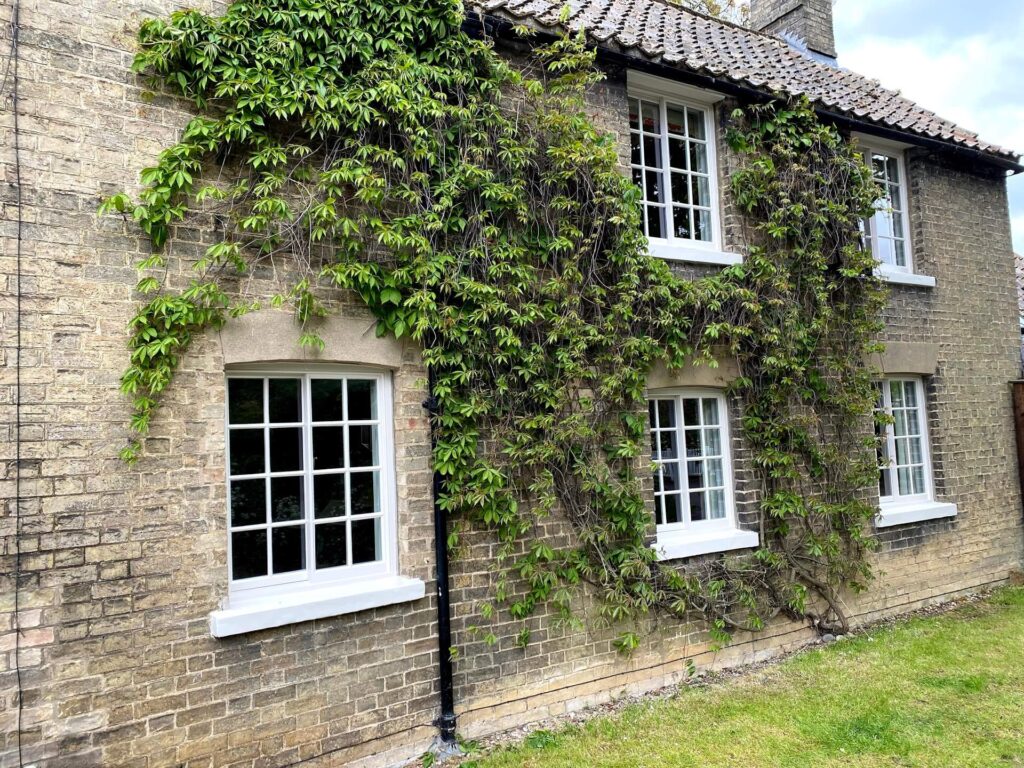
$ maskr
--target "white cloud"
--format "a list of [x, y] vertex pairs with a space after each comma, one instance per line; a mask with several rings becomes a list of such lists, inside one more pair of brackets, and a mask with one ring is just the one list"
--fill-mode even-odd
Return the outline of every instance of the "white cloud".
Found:
[[875, 10], [884, 6], [890, 0], [834, 0], [834, 6], [833, 11], [836, 27], [850, 28], [860, 26], [864, 21], [872, 16]]

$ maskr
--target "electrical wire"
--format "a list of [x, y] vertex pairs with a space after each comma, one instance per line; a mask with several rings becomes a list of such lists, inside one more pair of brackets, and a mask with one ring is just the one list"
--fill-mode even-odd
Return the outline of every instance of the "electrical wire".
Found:
[[19, 115], [19, 24], [20, 0], [14, 0], [10, 25], [10, 48], [1, 88], [6, 91], [9, 75], [11, 79], [11, 104], [13, 119], [13, 144], [15, 179], [16, 243], [16, 289], [15, 308], [16, 320], [15, 355], [16, 387], [14, 403], [15, 413], [14, 433], [15, 453], [14, 544], [15, 548], [13, 629], [14, 633], [14, 662], [17, 690], [17, 749], [19, 766], [25, 766], [22, 739], [22, 730], [24, 707], [24, 692], [20, 661], [21, 639], [20, 612], [22, 480], [21, 473], [21, 410], [22, 398], [21, 375], [22, 347], [22, 259], [23, 225], [20, 134]]

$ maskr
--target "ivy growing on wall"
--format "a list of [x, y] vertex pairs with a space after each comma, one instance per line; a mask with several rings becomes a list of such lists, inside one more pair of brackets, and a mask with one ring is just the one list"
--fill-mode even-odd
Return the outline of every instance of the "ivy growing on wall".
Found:
[[[746, 160], [732, 181], [732, 195], [744, 214], [750, 248], [743, 263], [698, 280], [683, 279], [646, 253], [636, 190], [620, 170], [615, 141], [592, 124], [584, 98], [601, 77], [583, 40], [567, 36], [535, 49], [529, 61], [514, 67], [485, 40], [466, 34], [459, 0], [237, 0], [219, 17], [191, 10], [143, 23], [135, 69], [193, 101], [198, 115], [143, 174], [140, 194], [111, 196], [102, 209], [131, 217], [152, 242], [154, 252], [139, 263], [141, 305], [129, 328], [130, 362], [121, 384], [134, 403], [134, 439], [122, 456], [134, 463], [159, 401], [194, 336], [262, 305], [238, 287], [264, 265], [286, 263], [291, 285], [268, 303], [293, 306], [303, 345], [323, 346], [316, 329], [341, 289], [357, 294], [378, 319], [378, 332], [419, 341], [439, 405], [434, 465], [444, 478], [443, 503], [462, 526], [491, 529], [501, 543], [494, 598], [480, 613], [524, 619], [545, 605], [571, 622], [581, 589], [597, 594], [602, 618], [622, 626], [618, 647], [628, 652], [640, 641], [633, 627], [653, 615], [702, 616], [723, 642], [734, 628], [756, 629], [780, 610], [826, 623], [845, 623], [839, 593], [868, 579], [863, 532], [876, 470], [871, 415], [875, 394], [863, 361], [878, 333], [882, 291], [860, 246], [859, 223], [877, 194], [868, 170], [834, 129], [819, 122], [805, 100], [748, 106], [733, 114], [728, 140]], [[761, 548], [753, 555], [681, 566], [656, 562], [642, 483], [650, 475], [645, 390], [647, 372], [660, 360], [672, 369], [694, 362], [712, 365], [715, 346], [737, 357], [743, 376], [734, 384], [762, 487]], [[165, 253], [175, 250], [177, 227], [212, 220], [217, 238], [195, 263], [190, 284], [180, 291], [166, 277]], [[569, 538], [544, 536], [546, 518], [558, 514], [572, 522]]]

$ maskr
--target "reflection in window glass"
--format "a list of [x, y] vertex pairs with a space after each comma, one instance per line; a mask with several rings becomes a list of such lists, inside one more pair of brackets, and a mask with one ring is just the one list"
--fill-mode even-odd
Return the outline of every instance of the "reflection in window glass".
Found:
[[[731, 481], [726, 472], [723, 431], [720, 415], [724, 400], [718, 397], [697, 397], [676, 396], [652, 399], [649, 403], [652, 455], [656, 467], [655, 480], [655, 504], [658, 526], [680, 525], [725, 519], [729, 513], [726, 501], [726, 487]], [[680, 455], [679, 445], [684, 447], [685, 456]]]
[[634, 181], [641, 190], [645, 214], [644, 219], [645, 233], [652, 238], [707, 242], [713, 241], [712, 220], [712, 201], [707, 124], [708, 114], [705, 110], [685, 106], [671, 101], [640, 98], [629, 98], [632, 176]]

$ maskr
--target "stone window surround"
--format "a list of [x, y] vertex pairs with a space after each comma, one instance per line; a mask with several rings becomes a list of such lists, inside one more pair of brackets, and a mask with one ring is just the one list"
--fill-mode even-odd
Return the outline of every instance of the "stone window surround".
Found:
[[859, 147], [868, 152], [883, 154], [897, 161], [901, 179], [903, 215], [906, 249], [907, 267], [903, 268], [881, 263], [876, 267], [875, 274], [890, 284], [903, 285], [921, 288], [934, 288], [936, 284], [935, 277], [918, 273], [915, 269], [915, 244], [911, 229], [910, 212], [911, 201], [910, 196], [910, 183], [906, 153], [913, 145], [889, 139], [885, 139], [862, 133], [854, 133], [852, 137]]
[[[320, 330], [326, 346], [321, 352], [300, 347], [294, 319], [290, 313], [263, 310], [230, 320], [219, 333], [226, 370], [251, 370], [254, 365], [268, 368], [287, 362], [291, 371], [315, 371], [316, 367], [345, 365], [393, 372], [402, 366], [405, 343], [390, 337], [376, 337], [374, 320], [366, 317], [335, 316], [327, 320]], [[339, 581], [313, 585], [304, 581], [294, 584], [295, 589], [240, 592], [231, 590], [209, 617], [211, 635], [218, 638], [420, 599], [426, 594], [424, 581], [401, 576], [395, 542], [384, 542], [394, 553], [388, 573], [364, 579]]]
[[925, 379], [936, 374], [938, 369], [939, 345], [934, 343], [908, 342], [889, 342], [882, 353], [869, 356], [867, 363], [878, 370], [884, 378], [905, 378], [918, 380], [922, 414], [922, 430], [925, 441], [928, 498], [905, 502], [897, 499], [879, 504], [879, 512], [875, 519], [876, 528], [880, 529], [937, 519], [957, 517], [958, 504], [937, 499], [932, 470], [934, 452], [928, 427], [927, 388]]
[[730, 458], [724, 469], [726, 473], [728, 525], [707, 532], [685, 531], [658, 532], [653, 546], [660, 560], [671, 560], [757, 547], [759, 543], [758, 532], [741, 528], [737, 522], [735, 498], [735, 477], [732, 465], [732, 440], [727, 403], [724, 397], [725, 387], [740, 375], [738, 366], [733, 358], [723, 354], [716, 357], [717, 366], [687, 364], [677, 371], [671, 371], [662, 363], [656, 364], [649, 373], [647, 393], [649, 397], [677, 396], [690, 393], [705, 395], [713, 393], [721, 398], [720, 403], [724, 452]]
[[712, 205], [712, 223], [713, 237], [711, 242], [686, 241], [657, 238], [650, 238], [650, 254], [666, 260], [726, 266], [741, 263], [742, 255], [722, 251], [723, 228], [721, 199], [719, 189], [719, 170], [716, 122], [713, 118], [715, 105], [725, 99], [724, 95], [631, 69], [627, 71], [627, 93], [629, 97], [644, 98], [662, 103], [666, 100], [675, 100], [684, 105], [705, 112], [710, 190]]

